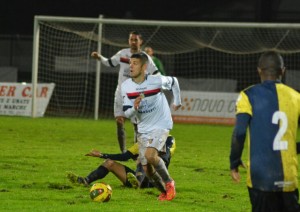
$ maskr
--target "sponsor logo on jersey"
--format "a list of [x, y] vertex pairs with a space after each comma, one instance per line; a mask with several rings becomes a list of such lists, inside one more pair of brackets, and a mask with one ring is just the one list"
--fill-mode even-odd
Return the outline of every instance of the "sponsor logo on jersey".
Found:
[[146, 87], [137, 87], [136, 90], [146, 90], [148, 88]]

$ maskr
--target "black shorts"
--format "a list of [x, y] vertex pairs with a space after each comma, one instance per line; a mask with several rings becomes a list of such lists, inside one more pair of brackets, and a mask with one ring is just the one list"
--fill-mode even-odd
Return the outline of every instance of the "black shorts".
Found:
[[261, 191], [256, 189], [250, 188], [248, 188], [249, 195], [252, 207], [252, 212], [300, 212], [300, 206], [298, 202], [299, 198], [299, 196], [298, 189], [292, 192], [271, 192]]

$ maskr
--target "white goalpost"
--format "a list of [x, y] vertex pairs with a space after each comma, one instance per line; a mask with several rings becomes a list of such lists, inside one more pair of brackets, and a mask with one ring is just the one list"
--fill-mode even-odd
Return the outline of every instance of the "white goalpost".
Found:
[[300, 91], [300, 66], [299, 62], [300, 54], [300, 24], [278, 24], [201, 22], [159, 21], [134, 20], [95, 18], [36, 16], [34, 23], [34, 33], [32, 83], [33, 87], [32, 106], [32, 116], [35, 117], [36, 105], [36, 88], [39, 83], [55, 83], [55, 88], [48, 106], [45, 116], [80, 117], [85, 118], [113, 118], [113, 112], [114, 92], [116, 87], [119, 67], [112, 68], [104, 66], [90, 57], [91, 51], [98, 51], [104, 56], [109, 58], [121, 49], [128, 47], [128, 33], [134, 30], [140, 32], [143, 36], [143, 46], [151, 46], [154, 50], [157, 57], [163, 62], [167, 75], [176, 76], [180, 82], [181, 90], [190, 94], [199, 93], [206, 98], [198, 101], [195, 105], [197, 97], [191, 97], [183, 99], [184, 105], [183, 110], [190, 110], [200, 111], [206, 109], [219, 111], [222, 103], [210, 97], [217, 92], [220, 97], [225, 96], [229, 93], [236, 93], [250, 85], [259, 82], [256, 70], [258, 57], [264, 50], [274, 50], [280, 52], [286, 60], [287, 74], [283, 82]]

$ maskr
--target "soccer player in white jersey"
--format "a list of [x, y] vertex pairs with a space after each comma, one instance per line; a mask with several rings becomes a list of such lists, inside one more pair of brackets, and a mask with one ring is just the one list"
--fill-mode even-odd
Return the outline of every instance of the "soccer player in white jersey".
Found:
[[[115, 92], [114, 107], [114, 115], [116, 120], [117, 126], [117, 135], [120, 148], [122, 152], [126, 152], [126, 142], [124, 124], [125, 122], [124, 113], [122, 109], [122, 98], [121, 94], [120, 87], [123, 82], [130, 77], [129, 72], [130, 72], [129, 63], [130, 58], [133, 53], [141, 52], [141, 46], [143, 41], [142, 39], [142, 35], [136, 31], [129, 32], [129, 37], [128, 42], [130, 47], [128, 48], [122, 49], [113, 56], [111, 58], [107, 58], [101, 55], [97, 52], [92, 52], [91, 56], [96, 59], [100, 60], [105, 66], [114, 67], [118, 65], [120, 66], [118, 78], [118, 84]], [[147, 56], [150, 58], [148, 67], [146, 71], [150, 74], [154, 74], [158, 73], [158, 69], [152, 60], [150, 56]], [[132, 120], [131, 120], [134, 125], [135, 133], [136, 131], [136, 124], [133, 116]]]
[[139, 155], [139, 159], [147, 176], [154, 185], [162, 192], [159, 197], [160, 201], [172, 200], [176, 194], [174, 181], [170, 176], [168, 171], [163, 161], [158, 155], [158, 151], [164, 151], [166, 138], [168, 137], [169, 133], [173, 126], [171, 111], [166, 98], [162, 90], [167, 89], [173, 91], [174, 100], [173, 109], [177, 111], [181, 106], [180, 88], [177, 79], [174, 77], [158, 75], [147, 75], [146, 71], [148, 63], [148, 58], [146, 54], [142, 53], [136, 53], [131, 56], [130, 63], [130, 74], [131, 78], [123, 82], [121, 87], [123, 100], [123, 109], [127, 118], [136, 117], [137, 121], [138, 131]]

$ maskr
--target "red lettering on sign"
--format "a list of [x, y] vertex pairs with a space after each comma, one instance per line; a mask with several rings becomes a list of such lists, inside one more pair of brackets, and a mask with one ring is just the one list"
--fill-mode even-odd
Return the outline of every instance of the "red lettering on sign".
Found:
[[16, 86], [0, 86], [0, 96], [15, 96], [15, 94]]
[[15, 96], [15, 94], [16, 86], [10, 86], [8, 91], [7, 96]]
[[7, 86], [1, 86], [0, 89], [0, 96], [5, 96], [5, 93]]
[[43, 97], [47, 98], [48, 87], [42, 87], [42, 89], [39, 97]]
[[31, 95], [27, 94], [29, 93], [26, 93], [31, 91], [31, 88], [29, 87], [25, 87], [22, 92], [22, 96], [25, 97], [31, 97]]

